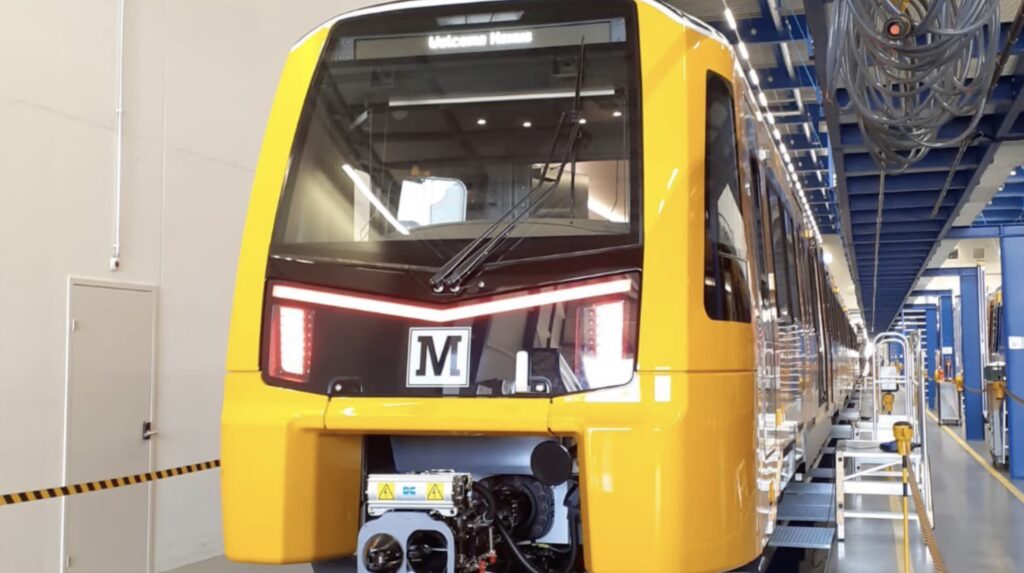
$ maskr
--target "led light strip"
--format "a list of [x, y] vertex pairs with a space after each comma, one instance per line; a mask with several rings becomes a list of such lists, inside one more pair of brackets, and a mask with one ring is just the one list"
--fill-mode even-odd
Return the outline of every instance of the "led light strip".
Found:
[[632, 288], [632, 279], [623, 278], [594, 283], [544, 292], [510, 297], [446, 308], [439, 308], [387, 301], [346, 294], [328, 292], [281, 284], [273, 286], [272, 297], [277, 300], [307, 303], [336, 308], [412, 319], [426, 322], [445, 323], [481, 316], [498, 314], [552, 304], [629, 292]]
[[[389, 101], [389, 106], [394, 108], [418, 106], [447, 105], [483, 103], [515, 102], [524, 101], [563, 99], [570, 99], [575, 97], [575, 91], [559, 91], [555, 92], [542, 92], [480, 96], [450, 97], [414, 99], [397, 99]], [[582, 90], [580, 96], [586, 98], [615, 96], [615, 89], [593, 89], [591, 90]]]
[[[749, 60], [749, 51], [739, 35], [737, 22], [729, 6], [723, 1], [725, 18], [729, 28], [733, 31], [737, 38], [735, 46], [742, 62], [747, 66], [746, 77], [749, 91], [755, 93], [753, 87], [757, 87], [755, 99], [763, 110], [757, 110], [758, 120], [767, 121], [766, 126], [772, 135], [777, 149], [784, 161], [788, 172], [786, 176], [790, 181], [797, 192], [804, 214], [805, 221], [809, 224], [819, 245], [823, 243], [819, 229], [801, 184], [795, 170], [791, 155], [785, 147], [780, 130], [775, 126], [776, 122], [775, 118], [769, 107], [769, 103], [765, 94], [760, 88], [760, 82], [756, 72]], [[805, 122], [804, 127], [806, 132], [810, 133], [810, 127]], [[744, 71], [741, 63], [739, 70]]]

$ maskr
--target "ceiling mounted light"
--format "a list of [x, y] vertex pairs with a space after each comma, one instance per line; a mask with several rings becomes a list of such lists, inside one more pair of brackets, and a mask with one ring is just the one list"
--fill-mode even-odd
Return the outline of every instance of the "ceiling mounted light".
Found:
[[745, 44], [741, 41], [736, 44], [738, 50], [740, 55], [743, 60], [749, 60], [749, 53]]
[[730, 8], [726, 7], [724, 11], [724, 15], [728, 25], [729, 25], [730, 29], [736, 31], [737, 29], [737, 23], [732, 12]]
[[476, 124], [480, 126], [484, 126], [487, 124], [487, 120], [485, 118], [481, 118], [477, 120]]

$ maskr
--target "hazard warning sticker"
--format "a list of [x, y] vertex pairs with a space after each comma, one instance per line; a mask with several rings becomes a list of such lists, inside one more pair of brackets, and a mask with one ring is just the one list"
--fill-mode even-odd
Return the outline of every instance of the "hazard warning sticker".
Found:
[[395, 489], [393, 483], [384, 482], [377, 485], [377, 499], [384, 501], [391, 501], [395, 500]]
[[445, 499], [444, 492], [444, 485], [440, 483], [429, 483], [427, 489], [427, 501], [442, 501]]

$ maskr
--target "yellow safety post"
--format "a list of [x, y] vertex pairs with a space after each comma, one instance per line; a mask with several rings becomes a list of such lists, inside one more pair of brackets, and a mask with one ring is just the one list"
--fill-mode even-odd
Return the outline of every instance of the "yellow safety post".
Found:
[[1006, 398], [1006, 380], [999, 380], [990, 383], [988, 387], [992, 390], [993, 397], [996, 402], [996, 411], [1000, 409], [1001, 404]]
[[891, 414], [894, 408], [895, 402], [895, 394], [891, 392], [885, 392], [882, 396], [882, 405], [883, 413], [887, 415]]
[[893, 427], [893, 431], [897, 444], [897, 449], [902, 459], [902, 472], [903, 494], [902, 504], [903, 516], [903, 546], [905, 571], [911, 571], [910, 558], [909, 527], [909, 473], [910, 469], [909, 458], [912, 446], [913, 430], [912, 425], [906, 422], [897, 422]]

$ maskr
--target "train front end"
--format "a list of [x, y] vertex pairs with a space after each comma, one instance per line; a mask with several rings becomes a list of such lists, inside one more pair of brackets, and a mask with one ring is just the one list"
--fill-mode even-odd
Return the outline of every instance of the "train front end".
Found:
[[[750, 562], [761, 549], [755, 484], [752, 357], [732, 344], [752, 346], [750, 325], [711, 321], [705, 309], [703, 158], [708, 65], [732, 74], [728, 50], [652, 6], [617, 0], [528, 1], [418, 6], [416, 2], [353, 13], [315, 31], [293, 49], [284, 69], [261, 154], [243, 242], [231, 329], [222, 430], [222, 487], [226, 552], [233, 560], [269, 563], [318, 562], [355, 555], [359, 573], [430, 573], [588, 571], [592, 573], [721, 570]], [[700, 72], [681, 64], [701, 54]]]

